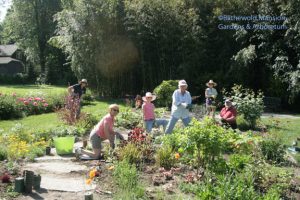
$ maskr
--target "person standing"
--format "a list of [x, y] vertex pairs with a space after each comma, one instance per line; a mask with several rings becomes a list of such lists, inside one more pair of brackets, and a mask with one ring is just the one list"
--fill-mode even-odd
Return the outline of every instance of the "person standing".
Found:
[[82, 95], [86, 93], [87, 81], [86, 79], [82, 79], [78, 84], [73, 85], [69, 87], [68, 86], [68, 91], [69, 95], [73, 100], [73, 102], [76, 101], [78, 102], [74, 103], [72, 104], [78, 106], [76, 109], [75, 118], [78, 119], [80, 115], [81, 106], [80, 104]]
[[187, 90], [188, 85], [187, 84], [185, 80], [180, 80], [178, 84], [179, 89], [175, 90], [172, 96], [171, 118], [168, 124], [165, 132], [166, 134], [170, 134], [173, 130], [177, 121], [181, 119], [186, 127], [189, 124], [191, 120], [189, 114], [189, 109], [191, 106], [192, 99], [190, 94]]
[[159, 126], [162, 125], [165, 131], [165, 129], [167, 124], [167, 120], [163, 119], [157, 119], [156, 120], [154, 111], [155, 107], [154, 104], [151, 102], [154, 101], [156, 98], [157, 97], [150, 92], [147, 92], [145, 96], [143, 97], [142, 98], [144, 102], [142, 106], [143, 116], [145, 126], [147, 133], [150, 133], [152, 130], [153, 125]]
[[217, 82], [216, 84], [213, 80], [211, 80], [205, 84], [209, 87], [205, 89], [206, 104], [207, 114], [208, 116], [213, 118], [213, 120], [215, 116], [216, 104], [216, 98], [218, 94], [217, 90], [213, 87], [217, 86]]

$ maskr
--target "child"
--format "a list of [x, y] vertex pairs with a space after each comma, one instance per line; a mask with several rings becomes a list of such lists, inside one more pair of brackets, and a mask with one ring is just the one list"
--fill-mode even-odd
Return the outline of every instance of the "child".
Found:
[[216, 107], [216, 102], [215, 100], [218, 94], [216, 89], [213, 87], [217, 86], [217, 82], [216, 84], [213, 80], [211, 80], [205, 84], [209, 87], [205, 90], [206, 103], [207, 113], [208, 116], [211, 116], [211, 114], [213, 119], [214, 119]]
[[135, 107], [136, 109], [140, 109], [142, 106], [142, 102], [143, 104], [142, 99], [143, 98], [139, 95], [137, 95], [135, 99]]
[[164, 128], [164, 130], [167, 124], [167, 120], [161, 119], [155, 119], [155, 115], [154, 111], [155, 107], [153, 103], [150, 103], [156, 99], [156, 96], [151, 93], [152, 92], [147, 92], [145, 96], [142, 98], [144, 102], [142, 106], [142, 107], [144, 122], [147, 133], [150, 133], [154, 124], [154, 123], [158, 126], [163, 125]]

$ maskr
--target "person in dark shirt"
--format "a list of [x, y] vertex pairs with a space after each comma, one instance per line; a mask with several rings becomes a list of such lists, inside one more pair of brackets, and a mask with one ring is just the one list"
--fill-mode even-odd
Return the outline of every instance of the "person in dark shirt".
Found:
[[79, 104], [78, 109], [77, 108], [75, 116], [78, 120], [80, 114], [80, 110], [81, 108], [80, 103], [82, 95], [86, 93], [87, 81], [86, 79], [82, 79], [79, 83], [80, 84], [71, 85], [73, 86], [68, 87], [68, 91], [69, 95], [74, 99], [72, 100], [78, 100]]

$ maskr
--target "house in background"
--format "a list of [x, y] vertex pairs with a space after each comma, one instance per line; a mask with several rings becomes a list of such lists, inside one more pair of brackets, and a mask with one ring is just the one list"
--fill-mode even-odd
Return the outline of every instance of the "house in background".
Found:
[[22, 54], [21, 52], [15, 44], [12, 44], [8, 45], [0, 45], [0, 75], [12, 76], [17, 74], [18, 73], [23, 73], [25, 69], [22, 61]]

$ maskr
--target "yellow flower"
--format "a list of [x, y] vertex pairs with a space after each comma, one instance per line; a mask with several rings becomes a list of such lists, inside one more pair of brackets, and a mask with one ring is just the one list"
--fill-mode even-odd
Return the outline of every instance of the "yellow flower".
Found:
[[178, 159], [180, 158], [180, 154], [179, 153], [175, 153], [175, 159], [179, 160]]
[[91, 184], [92, 180], [93, 179], [87, 179], [86, 182], [87, 185]]
[[96, 170], [94, 169], [90, 171], [89, 174], [90, 179], [94, 178], [96, 174]]
[[110, 166], [109, 168], [108, 166], [108, 170], [113, 170], [114, 168], [114, 166]]

